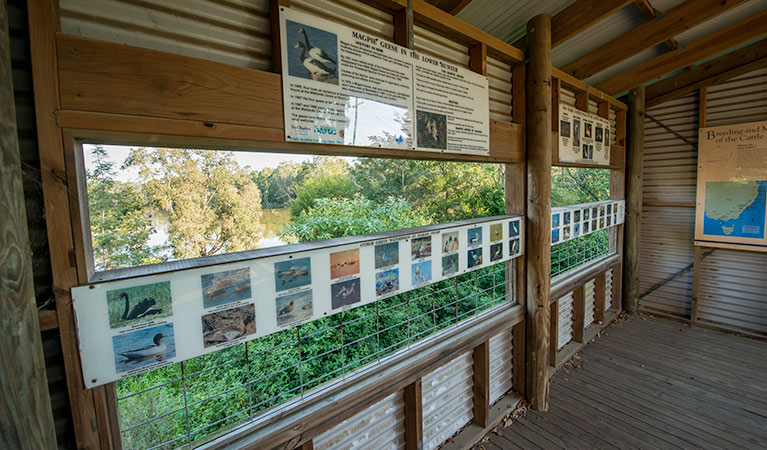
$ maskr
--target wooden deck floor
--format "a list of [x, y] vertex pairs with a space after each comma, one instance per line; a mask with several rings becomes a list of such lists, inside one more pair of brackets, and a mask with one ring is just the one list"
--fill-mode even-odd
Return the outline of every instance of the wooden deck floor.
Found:
[[582, 358], [573, 361], [573, 367], [565, 368], [552, 377], [550, 411], [545, 413], [531, 411], [507, 428], [500, 428], [501, 435], [489, 433], [490, 441], [481, 444], [485, 449], [580, 448], [584, 449], [619, 448], [661, 449], [674, 448], [736, 449], [747, 448], [767, 448], [767, 342], [710, 331], [690, 328], [684, 324], [665, 319], [640, 316], [614, 325], [583, 350]]

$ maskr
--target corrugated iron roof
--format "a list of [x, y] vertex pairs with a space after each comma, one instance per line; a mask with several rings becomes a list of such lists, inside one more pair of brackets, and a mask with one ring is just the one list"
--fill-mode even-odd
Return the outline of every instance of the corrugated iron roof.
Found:
[[[525, 34], [525, 24], [533, 17], [542, 13], [556, 14], [574, 2], [574, 0], [523, 0], [510, 2], [506, 0], [473, 0], [456, 16], [468, 23], [512, 44]], [[583, 31], [555, 48], [552, 53], [552, 61], [555, 67], [561, 67], [589, 53], [602, 45], [619, 37], [647, 21], [637, 6], [632, 3]], [[763, 10], [767, 9], [767, 0], [751, 0], [721, 15], [679, 34], [675, 38], [682, 47], [704, 36]], [[593, 85], [669, 51], [665, 45], [661, 44], [636, 55], [586, 79], [586, 82]], [[653, 7], [662, 14], [684, 2], [686, 0], [649, 0]]]

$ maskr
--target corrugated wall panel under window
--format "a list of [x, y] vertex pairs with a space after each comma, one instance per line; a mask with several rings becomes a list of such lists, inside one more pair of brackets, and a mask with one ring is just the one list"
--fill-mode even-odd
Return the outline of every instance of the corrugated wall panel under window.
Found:
[[402, 392], [396, 392], [317, 437], [313, 441], [313, 446], [315, 450], [338, 449], [397, 449], [405, 447], [405, 428], [404, 397]]
[[614, 269], [611, 269], [606, 272], [605, 279], [605, 300], [604, 311], [609, 310], [612, 306], [613, 281]]
[[591, 280], [584, 285], [584, 297], [585, 303], [584, 324], [584, 328], [590, 326], [594, 321], [594, 315], [595, 285], [595, 281]]
[[574, 324], [573, 309], [573, 294], [570, 293], [558, 299], [558, 334], [557, 338], [558, 342], [557, 349], [560, 349], [569, 343], [573, 338], [573, 328]]
[[511, 331], [507, 331], [493, 336], [489, 341], [490, 365], [490, 404], [492, 405], [501, 398], [512, 388], [513, 364], [513, 339]]
[[473, 361], [471, 352], [467, 352], [422, 378], [423, 435], [424, 449], [429, 450], [437, 448], [473, 419]]
[[[693, 261], [693, 248], [694, 208], [690, 206], [650, 206], [654, 203], [687, 202], [691, 205], [695, 200], [697, 176], [697, 149], [650, 120], [646, 118], [644, 137], [643, 204], [640, 246], [640, 297], [640, 305], [644, 308], [689, 318], [692, 283], [692, 271], [686, 272], [659, 287], [665, 281], [677, 274]], [[689, 140], [696, 144], [698, 125], [698, 93], [693, 93], [684, 97], [649, 108], [647, 113]]]

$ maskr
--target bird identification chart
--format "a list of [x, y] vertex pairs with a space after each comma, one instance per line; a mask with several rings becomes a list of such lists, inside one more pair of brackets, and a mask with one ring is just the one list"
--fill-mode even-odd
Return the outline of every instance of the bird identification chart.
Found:
[[520, 256], [524, 247], [524, 221], [519, 217], [505, 216], [367, 235], [242, 252], [236, 260], [222, 264], [205, 264], [221, 257], [209, 257], [185, 261], [199, 265], [193, 268], [171, 271], [177, 263], [161, 263], [153, 274], [113, 280], [73, 288], [72, 293], [85, 386], [93, 387], [185, 360], [302, 324]]
[[489, 92], [487, 78], [469, 70], [394, 44], [387, 40], [281, 6], [280, 11], [281, 29], [285, 133], [287, 141], [475, 154], [489, 154]]
[[625, 219], [625, 200], [612, 200], [552, 208], [551, 213], [551, 244], [556, 244], [583, 236], [624, 223]]
[[593, 114], [578, 110], [568, 105], [559, 103], [559, 162], [584, 163], [608, 166], [610, 162], [610, 152], [611, 126], [608, 120]]
[[715, 246], [723, 244], [730, 247], [736, 245], [742, 250], [767, 252], [767, 121], [702, 128], [699, 131], [699, 139], [695, 233], [696, 245]]

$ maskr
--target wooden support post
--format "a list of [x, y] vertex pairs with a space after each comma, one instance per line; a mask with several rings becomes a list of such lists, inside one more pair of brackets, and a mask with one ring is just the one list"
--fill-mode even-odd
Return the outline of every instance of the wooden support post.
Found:
[[47, 382], [45, 364], [33, 283], [32, 262], [25, 209], [13, 92], [7, 4], [3, 1], [0, 5], [0, 315], [4, 318], [0, 322], [0, 390], [3, 399], [0, 408], [0, 448], [15, 449], [56, 449], [56, 437]]
[[624, 294], [623, 308], [630, 314], [637, 313], [639, 304], [639, 284], [640, 230], [642, 199], [642, 185], [644, 122], [645, 109], [644, 104], [645, 90], [644, 85], [629, 91], [628, 124], [628, 144], [626, 150], [627, 157], [626, 194], [625, 245], [625, 267], [623, 276]]
[[469, 49], [469, 69], [479, 74], [487, 76], [487, 45], [484, 43], [479, 43]]
[[421, 378], [407, 386], [404, 391], [405, 410], [406, 442], [406, 450], [421, 450], [423, 446], [423, 426], [422, 389]]
[[606, 274], [602, 273], [595, 278], [594, 305], [594, 320], [598, 323], [603, 323], [605, 319], [605, 310], [606, 288]]
[[488, 426], [489, 422], [490, 391], [489, 346], [489, 341], [485, 341], [473, 349], [473, 408], [474, 422], [483, 428]]
[[[690, 319], [692, 327], [696, 325], [698, 313], [698, 303], [700, 279], [702, 255], [703, 249], [702, 247], [695, 245], [694, 247], [693, 270], [692, 291]], [[699, 90], [699, 128], [705, 128], [707, 125], [707, 88], [704, 87]]]
[[58, 2], [47, 0], [28, 0], [28, 8], [32, 70], [38, 144], [48, 239], [59, 329], [66, 372], [66, 381], [74, 428], [78, 448], [108, 448], [119, 445], [120, 436], [111, 436], [110, 430], [103, 426], [106, 422], [101, 405], [95, 397], [104, 387], [86, 390], [83, 381], [70, 288], [78, 284], [78, 272], [74, 261], [75, 248], [73, 239], [70, 200], [77, 188], [68, 186], [67, 168], [62, 133], [56, 122], [55, 111], [61, 108], [60, 101], [58, 63], [56, 48], [56, 33], [60, 28], [58, 12]]
[[551, 86], [552, 80], [551, 57], [551, 17], [547, 14], [541, 14], [530, 20], [527, 25], [528, 53], [529, 62], [526, 69], [526, 138], [528, 179], [527, 194], [526, 258], [527, 274], [526, 321], [526, 396], [534, 409], [544, 411], [548, 409], [549, 377], [548, 353], [550, 342], [549, 325], [550, 275], [551, 257], [550, 238], [551, 230], [550, 207], [551, 183]]
[[413, 15], [412, 0], [408, 0], [408, 5], [394, 14], [394, 42], [398, 45], [412, 49], [414, 45], [414, 41], [413, 28], [414, 24], [413, 19]]
[[585, 289], [583, 285], [581, 285], [573, 291], [573, 340], [576, 342], [582, 343], [584, 339], [585, 317]]
[[556, 300], [550, 303], [550, 336], [551, 336], [549, 348], [549, 365], [556, 368], [557, 362], [558, 345], [559, 325], [559, 301]]
[[621, 298], [622, 300], [622, 264], [617, 264], [613, 269], [612, 286], [612, 290], [611, 309], [620, 310], [622, 309]]

